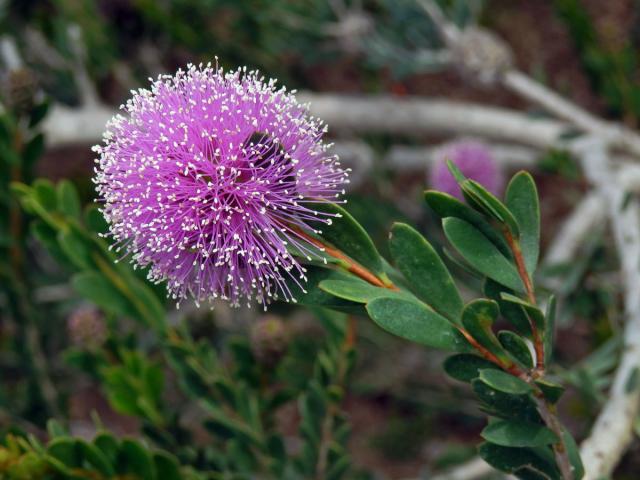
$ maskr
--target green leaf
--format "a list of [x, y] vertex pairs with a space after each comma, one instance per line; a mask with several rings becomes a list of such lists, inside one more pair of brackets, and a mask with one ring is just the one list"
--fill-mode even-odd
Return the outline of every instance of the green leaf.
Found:
[[497, 303], [490, 300], [482, 299], [477, 299], [466, 305], [462, 314], [462, 322], [464, 327], [470, 335], [488, 350], [499, 358], [510, 364], [511, 361], [492, 331], [492, 326], [498, 315], [499, 311]]
[[517, 377], [500, 370], [492, 369], [487, 369], [485, 370], [481, 370], [479, 379], [496, 390], [504, 393], [516, 395], [524, 395], [533, 391], [533, 388], [523, 380]]
[[531, 328], [529, 319], [524, 310], [521, 306], [502, 299], [502, 293], [506, 293], [513, 294], [513, 291], [490, 279], [486, 279], [483, 290], [486, 296], [498, 303], [502, 317], [513, 325], [519, 333], [528, 338], [532, 338]]
[[418, 296], [440, 314], [458, 323], [463, 307], [463, 302], [450, 274], [440, 257], [428, 241], [418, 232], [406, 224], [396, 223], [392, 228], [390, 239], [390, 252], [397, 266], [407, 280], [410, 287]]
[[144, 414], [139, 407], [138, 399], [140, 395], [140, 392], [136, 385], [138, 379], [135, 378], [121, 366], [112, 366], [102, 370], [102, 376], [103, 386], [106, 392], [110, 406], [117, 412], [133, 416], [143, 416]]
[[183, 478], [180, 473], [179, 465], [174, 457], [164, 452], [157, 452], [153, 454], [153, 460], [155, 465], [155, 469], [158, 474], [158, 479], [165, 480], [180, 480]]
[[56, 210], [57, 206], [57, 197], [55, 189], [52, 183], [46, 179], [38, 179], [33, 182], [33, 188], [34, 196], [38, 202], [45, 210], [50, 211]]
[[105, 432], [102, 432], [96, 436], [93, 442], [97, 448], [99, 448], [102, 453], [106, 457], [110, 464], [114, 464], [117, 460], [117, 456], [119, 451], [119, 443], [112, 435]]
[[61, 180], [57, 186], [57, 197], [59, 210], [66, 215], [72, 218], [79, 219], [81, 212], [80, 200], [74, 184], [68, 180]]
[[166, 312], [162, 303], [158, 297], [148, 285], [135, 277], [131, 277], [125, 280], [131, 295], [130, 302], [135, 308], [136, 313], [135, 317], [147, 325], [162, 331], [166, 328]]
[[32, 128], [36, 126], [43, 120], [46, 115], [48, 111], [50, 106], [50, 101], [46, 100], [39, 103], [31, 110], [30, 114], [29, 123], [29, 127]]
[[76, 440], [68, 437], [62, 437], [54, 439], [50, 442], [47, 448], [48, 454], [61, 462], [68, 467], [79, 467], [82, 463], [82, 456], [78, 447]]
[[85, 210], [84, 218], [86, 226], [94, 233], [104, 233], [108, 231], [108, 225], [104, 217], [100, 211], [98, 206], [94, 205], [88, 205]]
[[97, 446], [78, 439], [77, 443], [80, 451], [85, 461], [92, 465], [96, 470], [107, 477], [111, 477], [115, 475], [115, 472], [106, 456]]
[[5, 113], [0, 114], [0, 144], [1, 150], [5, 150], [7, 146], [12, 144], [15, 133], [16, 126], [14, 121], [12, 117]]
[[569, 458], [570, 463], [573, 469], [574, 477], [575, 480], [580, 480], [584, 477], [585, 473], [584, 466], [581, 459], [579, 448], [576, 443], [575, 440], [571, 434], [565, 430], [564, 430], [562, 434], [563, 440], [566, 447]]
[[535, 380], [536, 385], [540, 388], [544, 396], [550, 403], [555, 404], [561, 397], [565, 390], [563, 386], [556, 383], [552, 382], [545, 378]]
[[38, 241], [42, 243], [51, 256], [59, 263], [63, 266], [72, 268], [73, 266], [67, 255], [61, 248], [57, 236], [57, 231], [43, 221], [38, 219], [33, 221], [31, 224], [31, 232]]
[[494, 368], [498, 368], [495, 364], [475, 354], [457, 354], [447, 358], [445, 361], [443, 366], [446, 373], [453, 378], [460, 381], [468, 383], [480, 376], [480, 370]]
[[27, 169], [31, 169], [44, 152], [44, 136], [40, 133], [35, 136], [26, 144], [22, 153], [22, 159], [23, 163]]
[[530, 349], [524, 340], [516, 334], [510, 331], [500, 331], [498, 334], [498, 339], [503, 348], [522, 366], [528, 369], [533, 368], [534, 364]]
[[465, 175], [463, 174], [461, 170], [451, 159], [447, 159], [446, 162], [447, 167], [450, 172], [458, 184], [460, 184], [466, 180], [467, 179]]
[[546, 311], [546, 323], [544, 333], [544, 338], [543, 340], [545, 352], [545, 360], [546, 364], [550, 364], [553, 353], [555, 335], [556, 311], [556, 298], [552, 295], [548, 300]]
[[117, 315], [135, 317], [136, 311], [129, 301], [105, 276], [98, 272], [92, 271], [88, 271], [74, 275], [72, 279], [72, 286], [80, 295], [96, 304], [98, 306], [106, 311]]
[[465, 221], [455, 218], [445, 218], [443, 222], [444, 231], [447, 238], [462, 257], [474, 268], [483, 274], [499, 283], [517, 291], [523, 291], [523, 285], [515, 267], [480, 231]]
[[[505, 393], [491, 387], [480, 378], [471, 381], [472, 389], [478, 397], [483, 411], [492, 416], [500, 418], [540, 423], [541, 419], [535, 404], [529, 395], [517, 395]], [[501, 372], [497, 369], [496, 372]]]
[[434, 212], [442, 219], [450, 217], [461, 219], [472, 225], [477, 229], [495, 245], [502, 254], [509, 258], [511, 257], [511, 252], [509, 247], [503, 237], [497, 233], [495, 229], [487, 222], [483, 215], [477, 212], [451, 195], [437, 191], [429, 190], [424, 193], [425, 201]]
[[325, 202], [319, 202], [312, 207], [317, 211], [337, 216], [331, 217], [332, 225], [322, 225], [321, 237], [328, 241], [352, 259], [368, 269], [377, 276], [381, 278], [386, 278], [382, 259], [370, 237], [361, 225], [345, 210], [341, 207], [333, 203]]
[[533, 447], [549, 445], [557, 442], [558, 438], [553, 431], [542, 425], [528, 422], [524, 422], [509, 420], [494, 420], [481, 432], [481, 436], [486, 440], [494, 444], [509, 447]]
[[[536, 470], [543, 473], [550, 480], [560, 480], [560, 473], [555, 466], [537, 454], [535, 450], [528, 448], [506, 447], [489, 443], [485, 443], [479, 446], [479, 455], [490, 465], [498, 470], [508, 473], [514, 473], [523, 468], [527, 468], [531, 467]], [[538, 476], [533, 478], [546, 478]]]
[[15, 166], [19, 166], [21, 162], [21, 158], [19, 154], [12, 148], [8, 148], [4, 147], [5, 148], [0, 148], [0, 163], [4, 163], [8, 165]]
[[90, 269], [94, 266], [91, 257], [91, 247], [81, 233], [72, 228], [69, 228], [58, 232], [57, 238], [60, 248], [65, 254], [71, 263], [77, 268], [81, 270]]
[[65, 429], [60, 422], [54, 419], [49, 419], [47, 422], [47, 433], [51, 439], [59, 437], [67, 437], [69, 432]]
[[156, 478], [153, 461], [149, 452], [136, 441], [129, 439], [123, 439], [118, 458], [118, 473], [123, 474], [134, 474], [145, 480], [152, 480]]
[[[366, 303], [371, 300], [383, 296], [392, 296], [397, 295], [402, 296], [403, 292], [395, 292], [385, 288], [377, 287], [368, 283], [361, 279], [353, 276], [346, 276], [348, 278], [332, 280], [324, 280], [319, 283], [319, 287], [324, 291], [339, 298], [359, 303]], [[409, 297], [408, 293], [403, 295]]]
[[539, 205], [538, 194], [535, 183], [532, 177], [529, 173], [523, 171], [516, 174], [511, 180], [508, 185], [505, 196], [506, 205], [513, 214], [520, 227], [520, 232], [519, 243], [523, 255], [526, 268], [530, 275], [533, 275], [536, 269], [539, 255], [540, 227], [540, 209]]
[[502, 293], [501, 296], [504, 301], [521, 306], [529, 319], [529, 321], [536, 325], [539, 331], [544, 333], [546, 326], [545, 317], [541, 310], [537, 306], [533, 305], [526, 301], [514, 295], [507, 293]]
[[349, 468], [351, 464], [351, 461], [348, 455], [343, 455], [336, 460], [332, 462], [327, 472], [326, 476], [327, 480], [338, 480], [344, 478], [344, 474]]
[[466, 180], [460, 184], [464, 196], [471, 206], [483, 212], [488, 216], [501, 223], [507, 226], [512, 235], [517, 238], [519, 237], [519, 226], [514, 216], [503, 203], [476, 181], [470, 180]]
[[351, 281], [352, 276], [344, 272], [315, 266], [309, 266], [306, 273], [307, 278], [307, 282], [301, 281], [301, 286], [292, 279], [287, 279], [287, 285], [291, 292], [296, 302], [302, 305], [322, 307], [354, 314], [367, 314], [359, 303], [338, 298], [318, 287], [320, 283], [326, 280]]
[[471, 347], [463, 336], [448, 320], [419, 302], [395, 298], [375, 298], [365, 306], [370, 316], [379, 326], [393, 334], [417, 343], [439, 349], [455, 351], [470, 351]]

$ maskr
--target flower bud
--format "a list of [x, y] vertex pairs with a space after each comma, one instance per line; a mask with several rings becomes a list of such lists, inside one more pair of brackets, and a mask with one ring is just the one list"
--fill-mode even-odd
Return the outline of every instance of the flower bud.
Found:
[[289, 335], [286, 326], [280, 317], [272, 315], [265, 315], [253, 324], [250, 335], [252, 352], [258, 361], [263, 365], [269, 367], [275, 366], [283, 356], [288, 346]]
[[20, 68], [9, 71], [2, 80], [2, 100], [8, 109], [12, 110], [19, 114], [25, 114], [31, 111], [34, 105], [34, 101], [38, 90], [38, 85], [36, 77], [30, 69], [24, 68]]
[[107, 330], [102, 313], [97, 309], [91, 306], [85, 306], [79, 308], [72, 313], [67, 322], [67, 327], [72, 344], [79, 347], [92, 348], [96, 348], [102, 345], [105, 341], [107, 337]]

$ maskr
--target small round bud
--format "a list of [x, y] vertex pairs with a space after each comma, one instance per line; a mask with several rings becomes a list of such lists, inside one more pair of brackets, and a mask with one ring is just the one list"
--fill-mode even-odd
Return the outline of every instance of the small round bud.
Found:
[[272, 315], [266, 315], [253, 324], [250, 335], [252, 352], [258, 361], [262, 364], [269, 367], [275, 366], [283, 356], [287, 348], [289, 337], [286, 326], [280, 317]]
[[105, 342], [108, 333], [102, 313], [96, 308], [89, 306], [85, 306], [79, 308], [72, 313], [68, 319], [67, 323], [67, 327], [72, 344], [79, 347], [83, 347], [91, 349], [99, 347]]
[[36, 77], [30, 69], [26, 68], [18, 68], [20, 69], [11, 70], [6, 74], [2, 80], [2, 100], [9, 109], [14, 111], [19, 114], [30, 112], [34, 105], [34, 101], [38, 90], [38, 85]]

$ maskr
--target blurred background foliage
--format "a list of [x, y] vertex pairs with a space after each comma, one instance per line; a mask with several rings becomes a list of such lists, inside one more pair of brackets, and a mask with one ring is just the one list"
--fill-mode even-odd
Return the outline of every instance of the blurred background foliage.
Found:
[[[118, 263], [101, 236], [106, 227], [93, 201], [92, 156], [88, 144], [48, 149], [40, 128], [54, 104], [78, 107], [93, 99], [116, 106], [148, 78], [194, 62], [218, 60], [225, 67], [244, 65], [257, 68], [292, 88], [359, 93], [440, 96], [522, 109], [520, 101], [506, 94], [469, 85], [450, 70], [431, 21], [413, 0], [0, 0], [0, 39], [14, 41], [21, 64], [14, 64], [3, 46], [1, 71], [0, 164], [0, 426], [5, 439], [0, 450], [0, 469], [10, 478], [38, 478], [46, 472], [53, 478], [104, 478], [128, 474], [146, 478], [248, 478], [256, 470], [274, 478], [396, 478], [424, 475], [470, 458], [483, 422], [467, 388], [444, 379], [440, 370], [441, 356], [391, 337], [364, 319], [277, 305], [267, 315], [256, 309], [231, 311], [222, 303], [211, 311], [184, 304], [179, 310], [165, 297], [163, 287], [151, 285], [125, 261]], [[636, 127], [640, 113], [639, 53], [640, 9], [637, 0], [552, 0], [442, 0], [443, 9], [459, 25], [483, 24], [495, 30], [512, 45], [518, 65], [598, 114]], [[587, 432], [590, 420], [601, 405], [619, 349], [620, 289], [613, 275], [617, 267], [608, 233], [601, 231], [585, 244], [577, 263], [545, 267], [540, 279], [562, 284], [557, 374], [572, 386], [560, 409], [578, 438]], [[415, 174], [378, 162], [365, 171], [364, 179], [349, 195], [349, 209], [377, 242], [383, 255], [390, 223], [406, 219], [419, 226], [438, 245], [436, 221], [421, 205], [420, 194], [428, 183], [426, 170]], [[535, 175], [541, 192], [544, 245], [586, 188], [580, 172], [568, 152], [551, 151], [540, 154]], [[423, 145], [448, 139], [368, 135], [362, 138], [381, 157], [395, 144]], [[638, 442], [620, 465], [618, 478], [636, 478]], [[474, 288], [473, 280], [459, 274], [461, 283]], [[331, 130], [337, 140], [348, 134]]]

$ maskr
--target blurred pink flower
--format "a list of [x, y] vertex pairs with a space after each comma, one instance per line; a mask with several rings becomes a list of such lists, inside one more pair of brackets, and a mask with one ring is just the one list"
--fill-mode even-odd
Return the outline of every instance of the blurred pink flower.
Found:
[[488, 145], [475, 139], [461, 139], [443, 145], [436, 153], [430, 174], [431, 188], [445, 192], [462, 200], [462, 193], [455, 179], [448, 169], [446, 161], [451, 160], [462, 172], [468, 178], [478, 182], [495, 195], [501, 195], [504, 185], [504, 179], [502, 171], [496, 162]]

